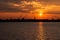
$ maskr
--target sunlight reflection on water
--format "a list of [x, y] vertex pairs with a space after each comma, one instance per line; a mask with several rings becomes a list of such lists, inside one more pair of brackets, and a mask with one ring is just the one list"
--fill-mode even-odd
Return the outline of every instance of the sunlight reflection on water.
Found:
[[38, 32], [39, 32], [38, 36], [38, 40], [45, 40], [45, 38], [44, 33], [45, 35], [44, 30], [43, 22], [39, 22], [39, 27]]

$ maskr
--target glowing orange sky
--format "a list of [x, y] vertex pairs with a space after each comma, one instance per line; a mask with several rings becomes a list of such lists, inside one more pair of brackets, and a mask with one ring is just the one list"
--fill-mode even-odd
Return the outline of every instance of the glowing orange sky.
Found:
[[[5, 19], [9, 18], [7, 19], [13, 18], [11, 19], [18, 18], [23, 18], [23, 17], [28, 19], [31, 18], [29, 19], [34, 19], [35, 16], [37, 20], [38, 19], [44, 19], [42, 18], [46, 19], [47, 18], [48, 19], [55, 18], [55, 16], [60, 17], [60, 15], [58, 14], [50, 14], [46, 13], [45, 15], [44, 12], [42, 16], [39, 15], [41, 14], [35, 14], [37, 13], [33, 14], [29, 13], [31, 14], [27, 14], [23, 13], [25, 14], [19, 13], [11, 13], [7, 12], [9, 13], [4, 13], [0, 14], [0, 18]], [[3, 16], [3, 14], [4, 14], [4, 15]]]
[[[55, 2], [48, 3], [48, 4], [43, 1], [44, 2], [38, 2], [38, 0], [33, 1], [29, 2], [31, 1], [21, 1], [21, 3], [16, 3], [12, 2], [6, 3], [4, 4], [2, 1], [0, 4], [2, 4], [4, 5], [1, 5], [2, 10], [0, 12], [0, 18], [6, 19], [6, 18], [10, 19], [8, 18], [23, 18], [21, 17], [28, 18], [29, 20], [29, 18], [33, 19], [35, 16], [37, 20], [38, 19], [45, 18], [43, 19], [47, 18], [50, 19], [54, 17], [52, 16], [55, 16], [60, 17], [60, 5], [54, 4], [56, 2], [57, 4], [56, 0]], [[2, 6], [7, 5], [4, 7]], [[59, 4], [59, 3], [58, 2], [58, 4]], [[6, 6], [7, 6], [7, 7], [6, 8]]]

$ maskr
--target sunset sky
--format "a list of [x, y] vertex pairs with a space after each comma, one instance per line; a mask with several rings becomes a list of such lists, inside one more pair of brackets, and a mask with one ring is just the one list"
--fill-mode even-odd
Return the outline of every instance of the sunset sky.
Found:
[[[34, 16], [38, 19], [39, 18], [40, 19], [41, 18], [45, 18], [43, 19], [48, 18], [49, 19], [50, 17], [50, 19], [54, 17], [54, 16], [60, 17], [60, 0], [0, 0], [0, 18], [4, 19], [9, 18], [7, 19], [12, 18], [23, 18], [21, 17], [28, 18], [32, 18], [33, 20]], [[55, 18], [56, 18], [57, 17], [55, 17]]]

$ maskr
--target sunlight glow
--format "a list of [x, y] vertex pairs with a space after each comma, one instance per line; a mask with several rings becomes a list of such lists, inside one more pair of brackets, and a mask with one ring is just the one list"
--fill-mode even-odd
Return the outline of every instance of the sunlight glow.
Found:
[[13, 6], [19, 7], [21, 5], [17, 4], [13, 4]]

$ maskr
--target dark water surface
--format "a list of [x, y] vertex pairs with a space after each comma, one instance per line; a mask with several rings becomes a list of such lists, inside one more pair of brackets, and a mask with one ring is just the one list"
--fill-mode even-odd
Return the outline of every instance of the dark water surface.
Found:
[[0, 40], [60, 40], [60, 22], [0, 22]]

